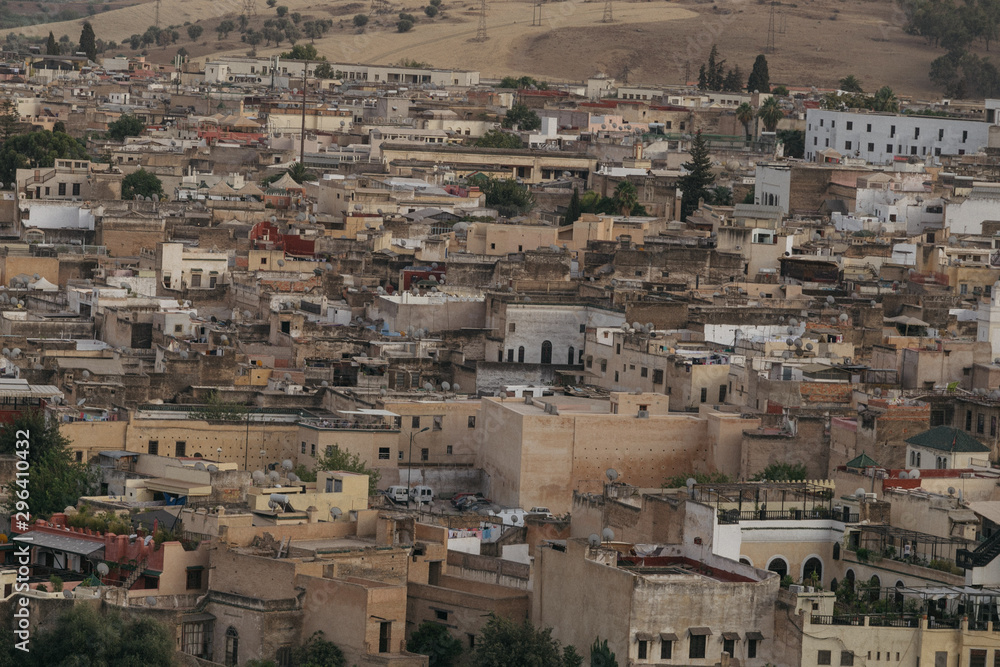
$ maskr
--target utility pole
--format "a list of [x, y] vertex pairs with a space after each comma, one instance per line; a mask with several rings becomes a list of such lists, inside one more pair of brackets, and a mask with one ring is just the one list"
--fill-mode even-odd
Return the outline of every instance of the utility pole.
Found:
[[305, 61], [303, 71], [302, 94], [302, 107], [301, 124], [300, 147], [300, 163], [304, 168], [305, 129], [306, 123], [306, 100], [307, 76], [309, 61]]

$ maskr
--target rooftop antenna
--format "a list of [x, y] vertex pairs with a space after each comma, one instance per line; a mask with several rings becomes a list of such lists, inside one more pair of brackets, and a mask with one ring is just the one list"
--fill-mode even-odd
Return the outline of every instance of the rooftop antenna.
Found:
[[487, 6], [487, 0], [480, 0], [479, 17], [479, 23], [475, 40], [473, 41], [483, 42], [488, 39], [486, 24]]
[[541, 0], [537, 0], [533, 5], [533, 11], [532, 26], [542, 26], [542, 5]]
[[606, 0], [603, 13], [602, 22], [607, 23], [614, 22], [613, 15], [612, 0]]

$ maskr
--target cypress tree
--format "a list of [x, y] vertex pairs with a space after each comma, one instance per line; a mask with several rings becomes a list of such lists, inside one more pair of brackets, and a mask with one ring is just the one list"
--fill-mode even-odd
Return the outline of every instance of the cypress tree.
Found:
[[712, 195], [710, 188], [714, 182], [715, 177], [711, 169], [711, 161], [706, 142], [699, 129], [695, 135], [690, 151], [691, 160], [681, 166], [688, 172], [678, 179], [678, 186], [682, 190], [681, 213], [680, 219], [683, 221], [699, 207], [699, 200], [712, 201]]
[[756, 90], [762, 93], [770, 93], [768, 65], [765, 56], [762, 54], [756, 57], [748, 82], [747, 87], [748, 92], [752, 93]]
[[89, 22], [84, 22], [79, 42], [79, 51], [85, 52], [90, 60], [96, 62], [97, 56], [96, 36], [93, 27]]
[[50, 30], [46, 44], [46, 55], [60, 55], [60, 50], [52, 32]]
[[575, 187], [564, 218], [564, 224], [568, 225], [571, 224], [581, 217], [582, 209], [578, 189]]

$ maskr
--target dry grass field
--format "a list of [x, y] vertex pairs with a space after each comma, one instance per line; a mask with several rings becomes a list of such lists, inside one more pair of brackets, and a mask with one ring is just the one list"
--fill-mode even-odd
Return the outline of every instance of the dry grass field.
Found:
[[[771, 6], [748, 0], [721, 2], [614, 2], [614, 23], [602, 23], [604, 1], [571, 0], [542, 4], [542, 26], [533, 26], [530, 2], [490, 1], [487, 21], [489, 38], [485, 43], [473, 42], [478, 24], [478, 0], [444, 0], [441, 15], [428, 19], [419, 0], [392, 2], [393, 16], [375, 17], [362, 32], [351, 25], [353, 14], [368, 13], [368, 3], [355, 1], [279, 0], [305, 19], [332, 18], [334, 27], [315, 47], [331, 61], [393, 63], [405, 58], [437, 66], [479, 70], [485, 78], [526, 74], [553, 81], [579, 81], [598, 72], [632, 81], [662, 84], [693, 80], [714, 42], [729, 65], [738, 64], [747, 74], [755, 57], [766, 48]], [[886, 0], [799, 0], [781, 3], [775, 10], [775, 52], [768, 55], [772, 81], [801, 85], [829, 86], [846, 74], [855, 74], [869, 90], [888, 84], [899, 94], [920, 98], [936, 95], [927, 76], [929, 63], [942, 52], [903, 32], [904, 18], [894, 2]], [[181, 42], [165, 49], [154, 47], [148, 55], [154, 61], [167, 62], [181, 45], [195, 58], [248, 52], [237, 33], [219, 42], [213, 29], [223, 17], [233, 18], [240, 12], [240, 0], [163, 0], [161, 25], [199, 22], [206, 28], [199, 43], [191, 43], [181, 28]], [[91, 19], [99, 38], [119, 41], [142, 31], [154, 20], [152, 2], [102, 13]], [[78, 36], [82, 20], [17, 29], [28, 35], [63, 34]], [[402, 34], [394, 31], [395, 12], [409, 11], [420, 19], [412, 31]], [[256, 27], [275, 12], [258, 0]], [[287, 42], [278, 48], [259, 48], [260, 55], [289, 49]]]

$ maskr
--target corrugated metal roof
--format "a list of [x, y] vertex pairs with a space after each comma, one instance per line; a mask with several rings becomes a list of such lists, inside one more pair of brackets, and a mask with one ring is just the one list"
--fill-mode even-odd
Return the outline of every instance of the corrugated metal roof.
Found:
[[97, 542], [68, 535], [61, 535], [39, 531], [31, 531], [14, 537], [13, 541], [32, 545], [38, 547], [50, 548], [71, 553], [87, 556], [104, 549], [104, 542]]

